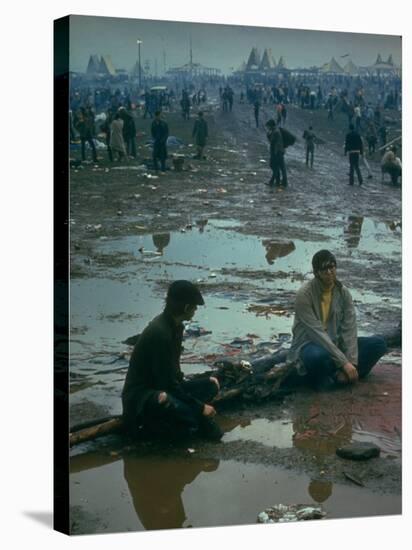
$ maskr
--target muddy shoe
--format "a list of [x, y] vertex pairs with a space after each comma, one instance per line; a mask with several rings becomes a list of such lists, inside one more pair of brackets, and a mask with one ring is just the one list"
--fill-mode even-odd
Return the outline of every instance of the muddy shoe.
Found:
[[202, 417], [202, 418], [199, 424], [199, 429], [198, 433], [200, 436], [212, 441], [220, 441], [224, 434], [224, 433], [219, 426], [216, 421], [211, 418], [206, 417]]

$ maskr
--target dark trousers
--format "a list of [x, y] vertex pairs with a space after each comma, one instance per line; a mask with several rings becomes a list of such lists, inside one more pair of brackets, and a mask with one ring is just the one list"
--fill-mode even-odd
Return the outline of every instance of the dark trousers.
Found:
[[[288, 183], [287, 180], [286, 165], [285, 167], [284, 154], [282, 153], [277, 153], [271, 161], [272, 176], [269, 183], [272, 185], [276, 182], [276, 186], [282, 185], [283, 187], [287, 187]], [[282, 174], [282, 184], [280, 181], [280, 177]]]
[[88, 143], [91, 148], [93, 161], [96, 162], [97, 159], [96, 150], [92, 137], [86, 138], [81, 137], [81, 157], [83, 161], [84, 161], [86, 157], [85, 152], [85, 146], [86, 142]]
[[125, 138], [125, 141], [127, 153], [130, 156], [134, 156], [132, 157], [136, 158], [136, 141], [134, 136], [133, 136]]
[[259, 110], [254, 109], [254, 115], [257, 129], [259, 126]]
[[359, 184], [360, 185], [362, 185], [363, 181], [359, 166], [359, 153], [354, 152], [350, 152], [349, 155], [350, 170], [349, 175], [349, 184], [352, 185], [354, 184], [354, 173], [356, 172]]
[[306, 165], [308, 165], [310, 160], [310, 165], [311, 169], [313, 167], [314, 155], [314, 148], [313, 144], [311, 145], [307, 145], [306, 148]]
[[[335, 374], [337, 369], [336, 365], [331, 356], [324, 348], [314, 343], [308, 343], [302, 349], [300, 355], [307, 372], [307, 378], [309, 382], [318, 382], [322, 379]], [[386, 353], [387, 349], [385, 341], [380, 336], [373, 336], [369, 337], [358, 337], [358, 363], [357, 367], [359, 378], [363, 378], [369, 373], [380, 358]]]
[[153, 159], [154, 169], [158, 171], [158, 162], [160, 159], [161, 167], [161, 171], [165, 171], [166, 169], [166, 159], [167, 155], [166, 144], [162, 142], [158, 144], [155, 140], [153, 148]]
[[[143, 426], [151, 432], [161, 435], [167, 434], [180, 436], [189, 435], [198, 431], [202, 423], [203, 415], [196, 406], [192, 403], [174, 395], [170, 392], [167, 392], [167, 402], [160, 404], [158, 402], [158, 394], [148, 401], [145, 406], [143, 414]], [[183, 392], [189, 396], [198, 400], [204, 403], [208, 403], [217, 395], [218, 391], [217, 385], [208, 378], [188, 381], [183, 382], [180, 386]]]

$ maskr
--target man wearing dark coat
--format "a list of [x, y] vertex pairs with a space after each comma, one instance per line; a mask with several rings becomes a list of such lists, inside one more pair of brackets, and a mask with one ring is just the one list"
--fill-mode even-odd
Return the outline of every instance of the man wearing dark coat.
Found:
[[150, 434], [176, 436], [192, 435], [197, 433], [208, 438], [217, 440], [221, 438], [223, 433], [213, 419], [216, 413], [210, 402], [216, 395], [219, 389], [219, 382], [214, 376], [193, 380], [186, 380], [180, 368], [180, 360], [184, 327], [182, 322], [191, 320], [198, 305], [204, 305], [203, 297], [197, 287], [189, 281], [180, 280], [172, 283], [168, 289], [165, 310], [152, 320], [139, 337], [132, 354], [122, 394], [124, 424], [131, 435], [136, 435], [140, 426]]
[[[272, 175], [268, 185], [273, 186], [276, 181], [276, 186], [286, 188], [288, 183], [284, 156], [285, 151], [282, 134], [276, 123], [272, 118], [266, 124], [267, 132], [267, 136], [270, 146], [270, 167], [272, 171]], [[282, 173], [282, 181], [279, 179]]]
[[156, 111], [155, 118], [152, 123], [151, 128], [151, 133], [153, 140], [153, 160], [154, 168], [157, 172], [158, 168], [158, 162], [160, 159], [161, 166], [161, 170], [163, 173], [166, 169], [167, 147], [167, 139], [169, 135], [169, 129], [167, 124], [161, 117], [161, 111]]
[[195, 141], [197, 148], [197, 155], [193, 158], [198, 159], [205, 159], [204, 152], [204, 148], [206, 144], [208, 136], [208, 125], [204, 118], [202, 110], [198, 113], [198, 117], [194, 124], [192, 135]]
[[360, 155], [363, 155], [363, 142], [360, 135], [355, 129], [352, 123], [349, 127], [350, 132], [346, 135], [344, 151], [345, 155], [349, 152], [349, 162], [350, 166], [349, 177], [349, 185], [354, 186], [354, 172], [356, 172], [358, 180], [359, 185], [362, 185], [363, 181], [362, 175], [360, 171], [359, 165], [359, 161]]

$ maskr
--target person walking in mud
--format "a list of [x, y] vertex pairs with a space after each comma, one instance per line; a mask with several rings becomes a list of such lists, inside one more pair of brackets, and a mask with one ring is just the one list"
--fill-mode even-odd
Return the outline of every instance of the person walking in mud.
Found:
[[185, 380], [180, 365], [184, 327], [183, 322], [192, 320], [198, 305], [204, 305], [204, 300], [198, 288], [191, 281], [181, 280], [172, 283], [168, 289], [164, 311], [152, 320], [139, 337], [132, 354], [122, 394], [123, 414], [124, 424], [130, 435], [137, 435], [140, 426], [149, 435], [183, 437], [197, 434], [213, 440], [219, 440], [224, 434], [213, 418], [217, 413], [210, 402], [218, 393], [219, 383], [216, 377], [208, 377], [197, 380]]
[[154, 168], [157, 172], [159, 168], [158, 163], [160, 160], [161, 167], [161, 171], [166, 172], [167, 147], [167, 139], [169, 135], [169, 129], [167, 124], [161, 117], [161, 111], [156, 111], [155, 118], [152, 123], [151, 128], [151, 133], [153, 140], [153, 162]]
[[258, 98], [256, 98], [254, 102], [254, 115], [256, 126], [257, 129], [259, 126], [259, 116], [260, 106], [260, 102]]
[[297, 294], [295, 302], [295, 316], [292, 330], [293, 338], [287, 357], [288, 363], [295, 363], [297, 371], [308, 383], [316, 388], [337, 385], [352, 384], [369, 373], [381, 357], [386, 353], [387, 347], [384, 339], [379, 336], [357, 337], [357, 326], [355, 310], [350, 292], [337, 278], [337, 262], [335, 257], [329, 250], [320, 250], [312, 258], [313, 279], [302, 286]]
[[121, 116], [118, 110], [111, 123], [110, 128], [110, 148], [112, 155], [113, 160], [116, 153], [119, 163], [125, 157], [126, 153], [126, 147], [124, 142], [123, 133], [124, 122], [121, 117]]
[[361, 172], [359, 166], [359, 158], [364, 154], [363, 146], [363, 142], [361, 137], [352, 124], [349, 127], [350, 132], [346, 135], [344, 149], [344, 155], [349, 154], [349, 185], [354, 186], [354, 173], [356, 172], [358, 180], [359, 186], [363, 185], [363, 180]]
[[195, 121], [192, 133], [192, 137], [196, 140], [195, 141], [197, 148], [197, 154], [193, 157], [196, 159], [207, 159], [204, 155], [204, 148], [205, 148], [208, 136], [208, 125], [205, 119], [202, 111], [199, 111], [197, 120]]
[[[270, 167], [272, 171], [272, 175], [268, 184], [270, 186], [276, 185], [278, 187], [286, 188], [288, 184], [286, 168], [284, 158], [285, 149], [282, 134], [276, 123], [272, 118], [266, 124], [267, 132], [267, 136], [270, 146]], [[281, 174], [282, 176], [282, 182], [281, 179]]]
[[310, 161], [310, 168], [313, 168], [314, 156], [315, 145], [316, 137], [312, 126], [309, 126], [309, 128], [303, 132], [303, 136], [302, 136], [305, 141], [306, 157], [306, 166], [309, 166]]
[[84, 161], [86, 160], [86, 143], [88, 144], [92, 152], [92, 156], [93, 162], [97, 163], [97, 157], [95, 145], [93, 140], [94, 136], [94, 115], [91, 109], [81, 108], [80, 112], [79, 117], [75, 126], [79, 134], [81, 142], [81, 160]]

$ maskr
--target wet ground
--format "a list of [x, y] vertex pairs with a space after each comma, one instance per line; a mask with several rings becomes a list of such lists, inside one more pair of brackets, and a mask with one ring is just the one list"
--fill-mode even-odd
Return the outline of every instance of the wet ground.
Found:
[[[341, 152], [347, 122], [342, 117], [328, 123], [325, 113], [289, 108], [287, 127], [299, 137], [310, 122], [324, 143], [316, 151], [314, 170], [305, 167], [302, 139], [286, 152], [290, 187], [281, 193], [264, 185], [269, 179], [267, 144], [263, 128], [255, 129], [251, 106], [237, 104], [232, 114], [222, 114], [213, 100], [207, 107], [210, 138], [206, 161], [192, 160], [193, 147], [170, 148], [168, 153], [185, 155], [184, 171], [157, 175], [139, 164], [152, 153], [145, 143], [149, 136], [150, 120], [139, 119], [138, 162], [109, 165], [102, 150], [98, 164], [86, 164], [71, 171], [71, 348], [70, 393], [71, 424], [121, 412], [120, 394], [131, 348], [122, 342], [142, 329], [161, 309], [167, 283], [181, 277], [199, 282], [207, 305], [199, 310], [186, 338], [182, 366], [187, 373], [205, 371], [218, 356], [255, 356], [289, 345], [295, 292], [310, 275], [310, 257], [321, 248], [330, 248], [338, 258], [338, 276], [351, 289], [357, 310], [360, 336], [394, 329], [401, 315], [401, 190], [381, 181], [378, 158], [368, 159], [374, 176], [361, 186], [348, 187], [348, 162]], [[321, 503], [329, 518], [401, 513], [401, 353], [391, 349], [366, 380], [354, 387], [319, 393], [302, 388], [282, 401], [244, 406], [235, 404], [220, 411], [220, 423], [225, 432], [222, 443], [212, 445], [197, 440], [183, 445], [161, 447], [156, 444], [131, 445], [113, 436], [72, 449], [71, 474], [72, 532], [78, 533], [254, 523], [259, 512], [277, 503]], [[381, 447], [381, 457], [359, 464], [335, 456], [335, 448], [352, 441], [372, 441]], [[175, 112], [166, 114], [171, 133], [189, 144], [193, 121], [185, 121]], [[263, 121], [271, 117], [269, 106], [264, 107]], [[398, 120], [390, 113], [394, 132]]]

